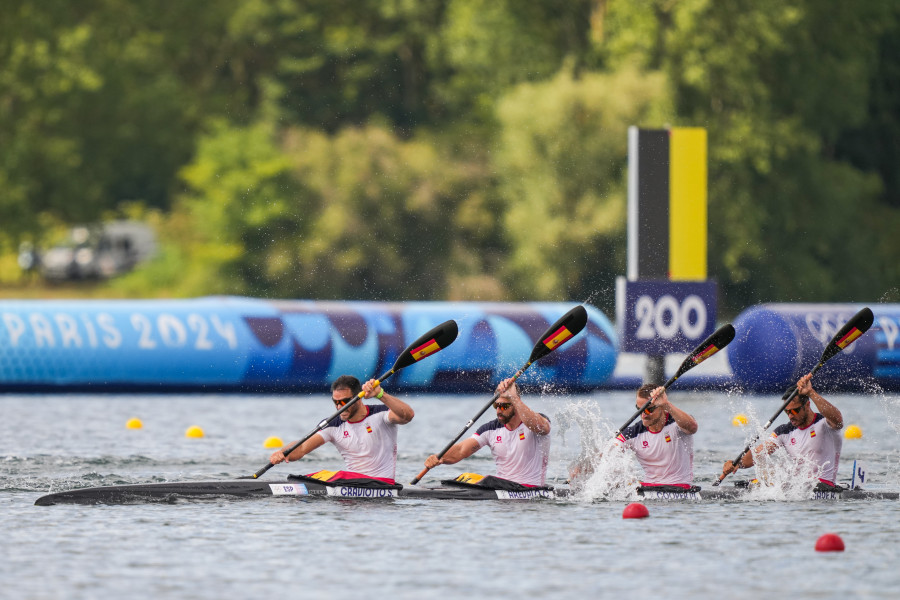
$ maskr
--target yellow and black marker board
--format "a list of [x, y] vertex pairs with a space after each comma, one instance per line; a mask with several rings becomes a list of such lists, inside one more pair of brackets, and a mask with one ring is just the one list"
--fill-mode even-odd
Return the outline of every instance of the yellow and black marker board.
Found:
[[701, 128], [677, 128], [654, 130], [629, 127], [628, 198], [628, 280], [659, 279], [692, 281], [705, 280], [707, 276], [707, 132]]

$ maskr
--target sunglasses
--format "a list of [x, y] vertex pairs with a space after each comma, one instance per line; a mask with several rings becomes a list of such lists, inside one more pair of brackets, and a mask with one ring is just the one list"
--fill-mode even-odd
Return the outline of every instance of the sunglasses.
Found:
[[[650, 415], [659, 407], [651, 405], [646, 408], [645, 408], [643, 412], [647, 415]], [[640, 409], [640, 406], [636, 406], [637, 409]]]
[[341, 408], [344, 406], [353, 399], [353, 396], [343, 399], [333, 399], [334, 405], [335, 403], [336, 408]]
[[800, 407], [794, 408], [785, 408], [784, 411], [787, 415], [791, 416], [795, 416], [801, 412], [805, 405], [805, 403], [798, 406]]
[[505, 410], [509, 409], [512, 405], [511, 403], [506, 403], [494, 402], [493, 406], [495, 410]]

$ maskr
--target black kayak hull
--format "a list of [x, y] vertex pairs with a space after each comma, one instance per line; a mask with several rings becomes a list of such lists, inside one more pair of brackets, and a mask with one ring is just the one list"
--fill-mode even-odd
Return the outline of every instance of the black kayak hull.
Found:
[[[82, 488], [48, 494], [38, 498], [34, 505], [43, 506], [59, 504], [124, 504], [154, 502], [175, 502], [189, 500], [225, 498], [291, 497], [365, 499], [394, 498], [448, 500], [531, 500], [568, 498], [573, 493], [566, 488], [519, 491], [494, 490], [474, 487], [441, 486], [437, 487], [405, 486], [400, 490], [347, 486], [328, 486], [305, 479], [301, 481], [289, 478], [285, 480], [238, 479], [234, 480], [154, 483]], [[735, 487], [687, 492], [671, 491], [643, 491], [639, 499], [650, 501], [723, 501], [740, 499], [748, 494], [747, 488]], [[817, 500], [899, 500], [900, 496], [897, 492], [885, 492], [854, 490], [813, 492], [810, 499]]]
[[58, 504], [120, 504], [150, 502], [171, 502], [183, 500], [224, 497], [244, 498], [265, 497], [332, 497], [352, 499], [404, 498], [478, 500], [522, 500], [560, 497], [560, 491], [546, 490], [512, 491], [483, 489], [472, 487], [419, 487], [407, 486], [400, 490], [392, 489], [345, 486], [328, 486], [306, 480], [301, 481], [288, 479], [281, 481], [250, 479], [235, 480], [153, 483], [82, 488], [48, 494], [37, 499], [34, 505], [43, 506]]

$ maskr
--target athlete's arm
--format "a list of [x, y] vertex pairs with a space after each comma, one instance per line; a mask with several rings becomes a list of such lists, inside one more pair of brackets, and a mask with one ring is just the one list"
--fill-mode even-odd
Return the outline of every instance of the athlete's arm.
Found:
[[270, 463], [274, 465], [283, 461], [288, 462], [299, 460], [305, 455], [321, 446], [326, 442], [320, 434], [316, 433], [288, 455], [286, 458], [283, 452], [294, 445], [296, 441], [291, 443], [276, 451], [270, 457]]
[[499, 397], [500, 401], [508, 401], [512, 403], [515, 408], [516, 413], [528, 429], [537, 435], [546, 435], [550, 433], [551, 427], [550, 421], [542, 415], [531, 409], [522, 401], [512, 378], [502, 381], [497, 388], [504, 390]]
[[668, 398], [664, 387], [660, 386], [651, 393], [655, 394], [653, 404], [663, 408], [673, 419], [678, 427], [685, 433], [692, 436], [698, 429], [698, 425], [695, 419], [689, 414], [675, 406]]
[[427, 458], [424, 465], [430, 469], [440, 464], [454, 464], [470, 456], [480, 449], [479, 443], [473, 438], [469, 438], [452, 446], [440, 459], [436, 455], [432, 455]]
[[389, 408], [388, 417], [388, 421], [394, 424], [401, 425], [409, 423], [414, 417], [414, 411], [409, 405], [383, 390], [380, 385], [373, 385], [377, 380], [372, 379], [363, 384], [362, 388], [365, 393], [365, 398], [372, 398], [378, 395], [379, 391], [384, 392], [380, 400], [383, 404]]
[[752, 467], [755, 463], [754, 456], [764, 451], [768, 454], [772, 454], [777, 449], [778, 445], [771, 441], [767, 441], [757, 446], [753, 451], [745, 452], [737, 465], [730, 460], [725, 463], [723, 467], [723, 476], [735, 472], [739, 469]]
[[808, 396], [815, 405], [818, 411], [825, 418], [827, 423], [832, 429], [839, 430], [843, 428], [843, 420], [841, 411], [814, 390], [811, 384], [811, 374], [807, 374], [797, 382], [797, 388], [798, 394], [803, 394]]

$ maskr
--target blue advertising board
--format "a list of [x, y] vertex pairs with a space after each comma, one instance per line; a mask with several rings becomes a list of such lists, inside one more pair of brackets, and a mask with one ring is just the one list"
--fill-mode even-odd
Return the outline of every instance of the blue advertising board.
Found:
[[717, 314], [717, 287], [714, 280], [692, 282], [660, 280], [640, 280], [630, 281], [623, 277], [618, 277], [616, 289], [616, 305], [618, 333], [621, 351], [660, 356], [668, 353], [689, 352], [715, 331]]
[[[392, 389], [444, 392], [485, 392], [523, 365], [542, 331], [573, 307], [574, 303], [336, 302], [215, 297], [183, 300], [38, 300], [0, 301], [0, 392], [20, 390], [107, 390], [279, 392], [301, 390], [325, 391], [337, 375], [351, 374], [364, 379], [388, 370], [406, 346], [426, 331], [451, 318], [457, 321], [460, 333], [454, 343], [434, 357], [403, 369], [391, 382]], [[588, 323], [578, 337], [534, 366], [521, 380], [523, 385], [551, 389], [592, 389], [602, 384], [614, 370], [616, 359], [615, 330], [605, 315], [596, 308], [587, 305]]]

